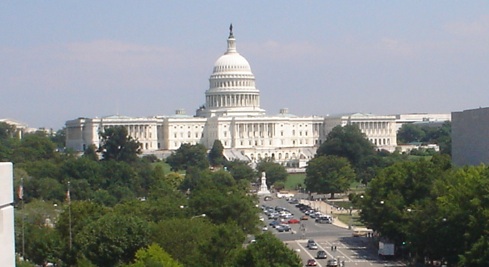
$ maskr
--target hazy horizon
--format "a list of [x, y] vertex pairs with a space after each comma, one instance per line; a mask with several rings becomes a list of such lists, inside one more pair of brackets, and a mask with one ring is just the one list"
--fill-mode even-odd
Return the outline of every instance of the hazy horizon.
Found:
[[0, 2], [0, 57], [0, 83], [2, 95], [0, 102], [0, 118], [9, 118], [26, 123], [31, 127], [61, 129], [66, 121], [82, 117], [100, 117], [117, 114], [134, 117], [169, 115], [182, 108], [191, 116], [206, 101], [204, 96], [215, 60], [225, 52], [229, 23], [233, 24], [238, 52], [249, 61], [261, 94], [261, 106], [270, 115], [278, 114], [280, 108], [288, 108], [290, 113], [302, 116], [357, 112], [383, 115], [405, 113], [445, 113], [488, 106], [489, 94], [489, 1], [449, 2], [376, 1], [368, 2], [344, 1], [253, 1], [216, 2], [194, 1], [82, 1], [33, 1], [25, 2]]

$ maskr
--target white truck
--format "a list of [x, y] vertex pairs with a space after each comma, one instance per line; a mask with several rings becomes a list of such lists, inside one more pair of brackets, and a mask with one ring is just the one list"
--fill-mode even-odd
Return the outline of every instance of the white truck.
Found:
[[379, 241], [379, 246], [378, 253], [379, 257], [384, 258], [393, 257], [395, 254], [395, 247], [393, 243], [383, 242], [384, 241]]

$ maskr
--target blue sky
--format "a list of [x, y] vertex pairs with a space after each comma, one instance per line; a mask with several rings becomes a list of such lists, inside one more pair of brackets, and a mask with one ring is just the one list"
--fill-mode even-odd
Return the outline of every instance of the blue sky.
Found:
[[214, 61], [225, 52], [229, 24], [233, 23], [238, 52], [250, 62], [261, 97], [261, 106], [271, 115], [278, 113], [280, 108], [289, 108], [289, 112], [298, 115], [323, 115], [348, 112], [362, 112], [380, 114], [414, 113], [419, 112], [442, 113], [489, 106], [489, 1], [256, 1], [0, 1], [0, 118], [9, 118], [27, 123], [30, 127], [62, 128], [66, 120], [82, 117], [99, 117], [116, 114], [131, 116], [170, 115], [182, 107], [191, 116], [203, 102]]

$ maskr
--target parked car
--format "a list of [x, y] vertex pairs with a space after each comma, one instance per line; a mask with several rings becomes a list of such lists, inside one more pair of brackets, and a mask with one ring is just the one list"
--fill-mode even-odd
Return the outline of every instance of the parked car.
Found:
[[316, 258], [319, 259], [326, 259], [327, 257], [327, 255], [325, 251], [323, 250], [319, 250], [317, 253]]
[[285, 232], [283, 231], [287, 232], [291, 230], [290, 226], [283, 224], [279, 224], [281, 225], [277, 225], [275, 228], [279, 231], [277, 232]]
[[289, 224], [298, 224], [301, 222], [297, 219], [291, 219], [286, 222]]
[[274, 228], [281, 223], [278, 221], [273, 221], [268, 224]]
[[317, 264], [316, 260], [312, 259], [309, 259], [306, 264], [306, 266], [317, 266]]

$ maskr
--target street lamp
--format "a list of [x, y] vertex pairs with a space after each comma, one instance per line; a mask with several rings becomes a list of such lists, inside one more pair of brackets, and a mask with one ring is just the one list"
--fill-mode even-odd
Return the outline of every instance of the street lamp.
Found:
[[201, 215], [196, 215], [192, 217], [191, 216], [191, 220], [198, 217], [206, 217], [206, 214], [199, 214]]

